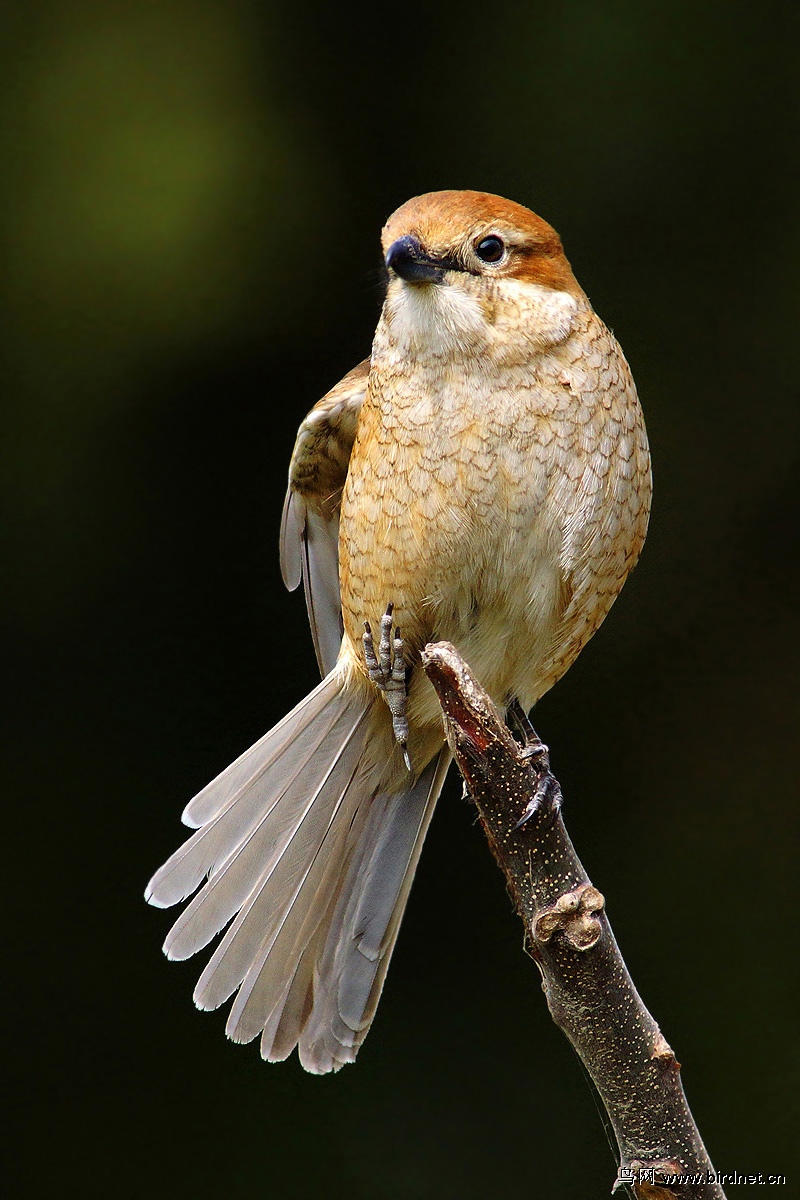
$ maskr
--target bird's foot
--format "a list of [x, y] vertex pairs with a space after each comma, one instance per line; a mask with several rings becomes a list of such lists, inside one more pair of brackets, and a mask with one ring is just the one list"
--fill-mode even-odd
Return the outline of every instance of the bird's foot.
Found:
[[522, 708], [518, 701], [514, 700], [509, 709], [524, 739], [521, 754], [522, 758], [528, 762], [534, 771], [536, 778], [533, 794], [515, 828], [518, 829], [539, 812], [555, 815], [561, 807], [562, 797], [560, 785], [552, 773], [550, 766], [549, 749], [540, 739], [533, 726], [528, 715]]
[[407, 700], [404, 654], [404, 646], [399, 627], [393, 627], [393, 604], [389, 603], [382, 619], [377, 655], [370, 623], [366, 622], [363, 637], [364, 656], [369, 678], [380, 690], [391, 713], [395, 739], [401, 748], [406, 766], [411, 771], [411, 766], [407, 748], [408, 737]]

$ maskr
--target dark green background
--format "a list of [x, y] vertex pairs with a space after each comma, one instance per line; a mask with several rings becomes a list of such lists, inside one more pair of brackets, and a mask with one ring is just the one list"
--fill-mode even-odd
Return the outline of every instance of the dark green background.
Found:
[[143, 884], [182, 836], [177, 816], [186, 800], [316, 682], [302, 599], [282, 591], [275, 548], [287, 464], [298, 422], [313, 402], [368, 350], [378, 310], [378, 234], [386, 215], [413, 193], [447, 186], [496, 190], [534, 208], [559, 228], [578, 277], [622, 342], [636, 376], [652, 441], [656, 485], [651, 531], [642, 562], [602, 631], [536, 714], [565, 790], [568, 827], [607, 907], [634, 978], [683, 1064], [687, 1095], [719, 1169], [789, 1173], [795, 1132], [789, 1071], [796, 1035], [787, 982], [797, 943], [792, 822], [797, 803], [798, 289], [797, 90], [798, 4], [695, 0], [370, 6], [175, 0], [4, 5], [2, 60], [2, 395], [7, 404], [1, 472], [14, 565], [2, 587], [11, 617], [7, 813], [14, 834], [3, 880], [4, 927], [21, 954], [7, 984], [16, 1008], [8, 1027], [23, 1179], [13, 1196], [394, 1198], [605, 1197], [615, 1165], [583, 1073], [549, 1017], [499, 874], [452, 780], [429, 836], [377, 1020], [356, 1067], [322, 1080], [225, 1042], [222, 1015], [199, 1015], [190, 1001], [198, 964], [168, 965], [158, 950], [171, 916], [144, 907]]

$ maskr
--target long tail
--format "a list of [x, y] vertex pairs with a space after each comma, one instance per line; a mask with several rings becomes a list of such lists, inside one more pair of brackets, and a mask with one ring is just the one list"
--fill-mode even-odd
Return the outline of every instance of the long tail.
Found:
[[200, 950], [231, 921], [199, 981], [193, 998], [200, 1009], [215, 1009], [238, 990], [225, 1030], [232, 1039], [246, 1043], [261, 1034], [261, 1056], [274, 1062], [288, 1056], [297, 1044], [304, 1068], [321, 1074], [353, 1061], [374, 1016], [423, 841], [451, 756], [443, 749], [405, 794], [383, 790], [387, 764], [367, 746], [384, 735], [387, 717], [380, 699], [350, 685], [335, 670], [290, 714], [198, 794], [185, 809], [183, 821], [198, 830], [155, 874], [146, 891], [148, 901], [163, 908], [187, 898], [208, 878], [172, 928], [163, 947], [169, 958], [184, 960]]

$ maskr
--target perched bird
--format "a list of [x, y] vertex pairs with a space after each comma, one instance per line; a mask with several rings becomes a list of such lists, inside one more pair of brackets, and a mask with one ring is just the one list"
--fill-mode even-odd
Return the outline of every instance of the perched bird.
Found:
[[370, 355], [319, 402], [302, 423], [292, 457], [281, 539], [282, 569], [289, 589], [303, 581], [323, 683], [188, 804], [182, 820], [197, 830], [154, 876], [146, 892], [151, 903], [168, 907], [198, 891], [168, 934], [164, 951], [173, 959], [189, 958], [227, 927], [194, 991], [198, 1008], [214, 1009], [236, 993], [227, 1024], [228, 1036], [243, 1043], [260, 1035], [263, 1058], [281, 1061], [297, 1046], [303, 1067], [321, 1074], [353, 1061], [373, 1019], [428, 824], [450, 761], [438, 701], [418, 662], [425, 643], [445, 639], [453, 643], [500, 708], [530, 708], [563, 675], [606, 615], [639, 555], [646, 533], [652, 488], [648, 444], [634, 384], [620, 348], [576, 281], [555, 230], [530, 210], [497, 196], [473, 191], [443, 191], [413, 198], [389, 217], [382, 240], [389, 285]]

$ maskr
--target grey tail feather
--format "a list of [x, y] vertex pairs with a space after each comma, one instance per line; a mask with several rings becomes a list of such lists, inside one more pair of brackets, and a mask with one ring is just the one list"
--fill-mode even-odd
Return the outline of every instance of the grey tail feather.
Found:
[[226, 1032], [236, 1041], [248, 1041], [261, 1034], [264, 1058], [284, 1059], [298, 1043], [304, 1067], [315, 1072], [334, 1070], [353, 1059], [374, 1015], [424, 835], [450, 759], [445, 750], [431, 762], [406, 795], [380, 791], [386, 758], [365, 751], [371, 739], [385, 733], [386, 715], [382, 702], [357, 687], [347, 686], [335, 670], [287, 717], [204, 789], [187, 807], [184, 820], [198, 829], [153, 877], [146, 892], [149, 902], [166, 907], [187, 897], [206, 881], [177, 920], [164, 945], [170, 958], [189, 958], [231, 922], [194, 991], [198, 1008], [213, 1009], [237, 992]]
[[[353, 1062], [373, 1020], [427, 830], [451, 760], [451, 753], [444, 747], [425, 769], [411, 790], [404, 794], [380, 794], [373, 799], [352, 847], [348, 870], [329, 913], [314, 968], [313, 984], [314, 1006], [297, 1035], [301, 1063], [310, 1072], [323, 1073]], [[268, 1032], [265, 1028], [261, 1052], [268, 1058]]]

